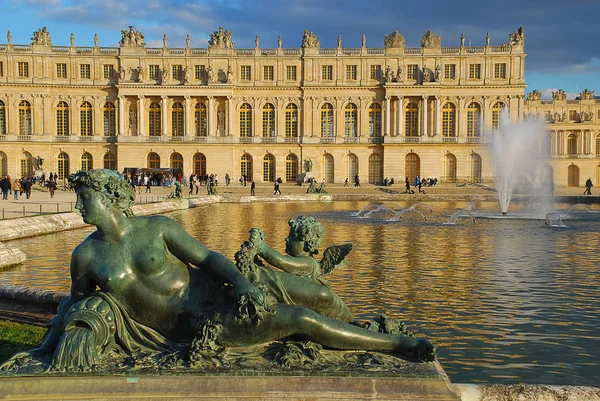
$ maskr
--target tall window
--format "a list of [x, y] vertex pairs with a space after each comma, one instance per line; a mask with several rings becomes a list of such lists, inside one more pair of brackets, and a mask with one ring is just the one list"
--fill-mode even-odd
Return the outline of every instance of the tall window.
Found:
[[194, 118], [195, 130], [195, 136], [199, 136], [206, 137], [208, 129], [207, 128], [207, 109], [205, 104], [198, 102], [195, 106]]
[[474, 182], [478, 182], [476, 183], [482, 182], [482, 160], [480, 155], [475, 153], [474, 152], [471, 156], [471, 166], [470, 170], [471, 176], [471, 181]]
[[375, 80], [380, 80], [381, 78], [381, 65], [370, 65], [370, 79]]
[[273, 104], [268, 103], [263, 106], [262, 115], [262, 137], [275, 137], [275, 110]]
[[322, 80], [332, 80], [333, 78], [332, 67], [334, 66], [330, 65], [323, 65], [322, 68]]
[[172, 65], [172, 79], [175, 80], [182, 80], [183, 78], [182, 74], [183, 68], [182, 70], [182, 65]]
[[405, 176], [408, 177], [410, 182], [414, 183], [417, 175], [421, 176], [420, 175], [420, 160], [419, 156], [415, 153], [408, 153], [405, 158]]
[[325, 103], [321, 108], [321, 137], [325, 138], [326, 137], [334, 137], [334, 132], [333, 107], [330, 103]]
[[418, 107], [416, 103], [412, 102], [406, 106], [405, 111], [405, 136], [419, 136], [418, 129]]
[[103, 109], [104, 136], [116, 136], [116, 110], [115, 105], [111, 102], [106, 102]]
[[575, 121], [577, 118], [577, 111], [575, 110], [569, 110], [568, 113], [568, 120], [571, 121]]
[[3, 77], [4, 76], [3, 69], [3, 63], [4, 62], [0, 61], [0, 77]]
[[0, 176], [4, 177], [7, 173], [8, 169], [7, 168], [7, 157], [5, 153], [1, 151], [0, 152]]
[[469, 64], [469, 79], [481, 79], [481, 64]]
[[159, 65], [149, 65], [149, 78], [152, 79], [159, 80], [160, 78], [160, 70]]
[[494, 65], [494, 78], [499, 79], [506, 79], [507, 65], [506, 63], [497, 63], [495, 64]]
[[87, 152], [84, 152], [81, 157], [81, 170], [84, 171], [88, 171], [92, 169], [93, 169], [93, 159], [91, 154]]
[[346, 105], [344, 112], [345, 128], [344, 126], [345, 136], [348, 137], [358, 137], [357, 126], [357, 107], [354, 103], [350, 103]]
[[151, 152], [148, 156], [148, 160], [147, 158], [149, 168], [160, 168], [160, 157], [157, 153], [153, 152]]
[[195, 78], [197, 80], [204, 80], [207, 78], [206, 73], [206, 66], [204, 65], [196, 65], [194, 66]]
[[250, 155], [246, 153], [246, 154], [242, 155], [240, 162], [240, 174], [246, 176], [246, 180], [249, 181], [253, 181], [253, 163], [252, 158]]
[[69, 108], [66, 102], [62, 101], [57, 104], [56, 117], [57, 135], [62, 136], [69, 135]]
[[597, 134], [595, 138], [595, 143], [596, 153], [595, 151], [596, 156], [600, 155], [600, 134]]
[[171, 156], [171, 160], [170, 167], [173, 171], [175, 174], [184, 172], [183, 171], [183, 167], [184, 161], [183, 157], [180, 153], [174, 152]]
[[80, 135], [83, 136], [92, 136], [93, 132], [92, 127], [92, 105], [88, 102], [83, 102], [80, 107], [80, 124], [81, 128]]
[[356, 80], [357, 78], [357, 66], [355, 65], [346, 65], [346, 79], [349, 80]]
[[383, 181], [383, 168], [380, 154], [372, 154], [369, 158], [369, 171], [368, 182], [371, 184], [381, 184]]
[[570, 155], [577, 155], [578, 153], [577, 139], [577, 135], [573, 133], [569, 133], [567, 137], [567, 154]]
[[296, 81], [297, 79], [297, 67], [294, 65], [288, 65], [290, 66], [286, 66], [286, 79], [292, 81]]
[[241, 68], [240, 73], [240, 80], [245, 81], [250, 81], [251, 79], [251, 66], [249, 65], [243, 65], [239, 68]]
[[467, 109], [467, 137], [480, 137], [480, 131], [481, 111], [480, 106], [476, 103], [472, 102]]
[[59, 78], [67, 78], [67, 67], [66, 63], [57, 63], [56, 66], [56, 77]]
[[502, 102], [496, 102], [492, 108], [492, 129], [497, 131], [500, 127], [501, 121], [501, 115], [503, 108], [504, 110], [505, 104]]
[[106, 79], [112, 79], [113, 77], [113, 66], [109, 64], [104, 64], [103, 67], [103, 78]]
[[58, 169], [57, 173], [59, 179], [64, 179], [68, 177], [70, 173], [70, 165], [69, 156], [65, 152], [61, 152], [58, 156]]
[[149, 107], [149, 121], [148, 130], [149, 136], [161, 136], [161, 108], [160, 104], [156, 102], [152, 102]]
[[104, 169], [115, 170], [117, 169], [116, 162], [116, 158], [114, 154], [109, 152], [104, 154]]
[[456, 77], [456, 65], [454, 64], [445, 64], [444, 67], [444, 79], [455, 79]]
[[449, 153], [445, 155], [444, 162], [444, 181], [449, 182], [456, 182], [457, 174], [457, 160], [455, 155]]
[[201, 177], [205, 177], [207, 175], [206, 164], [206, 157], [204, 154], [200, 153], [196, 153], [194, 156], [193, 161], [193, 173]]
[[274, 79], [274, 66], [270, 65], [266, 66], [264, 66], [263, 73], [263, 79], [266, 81], [273, 81]]
[[17, 69], [18, 77], [22, 78], [27, 77], [29, 77], [29, 73], [28, 62], [18, 62], [17, 65], [18, 68]]
[[442, 109], [442, 136], [447, 137], [456, 137], [456, 127], [455, 123], [456, 119], [456, 107], [451, 103], [446, 103]]
[[81, 64], [80, 67], [80, 78], [83, 79], [91, 79], [90, 64]]
[[275, 159], [273, 155], [269, 153], [267, 153], [263, 158], [263, 182], [274, 182], [275, 180]]
[[345, 159], [345, 176], [349, 181], [353, 181], [358, 174], [359, 174], [358, 165], [358, 157], [354, 154], [348, 154]]
[[183, 136], [185, 128], [184, 125], [184, 110], [183, 105], [179, 102], [175, 102], [172, 106], [171, 112], [172, 126], [172, 136]]
[[407, 66], [407, 80], [417, 80], [418, 76], [419, 69], [417, 64], [410, 64], [408, 65]]
[[0, 100], [0, 135], [6, 135], [6, 110], [4, 102]]
[[377, 103], [371, 103], [369, 110], [369, 137], [382, 137], [382, 110], [381, 106]]
[[333, 183], [335, 178], [334, 173], [334, 159], [332, 155], [327, 153], [323, 155], [322, 164], [322, 176], [326, 183]]
[[296, 105], [291, 103], [286, 106], [285, 113], [285, 137], [287, 138], [294, 137], [298, 137], [298, 109]]
[[23, 152], [21, 156], [20, 163], [20, 168], [21, 166], [20, 172], [20, 176], [23, 177], [31, 177], [33, 174], [33, 159], [32, 155], [28, 152]]
[[244, 103], [240, 108], [240, 137], [252, 137], [252, 108], [248, 103]]
[[285, 182], [292, 182], [296, 181], [298, 174], [298, 158], [295, 154], [291, 153], [286, 156], [285, 167]]
[[19, 117], [19, 135], [31, 135], [32, 133], [31, 112], [32, 114], [30, 102], [24, 100], [19, 103], [18, 111]]

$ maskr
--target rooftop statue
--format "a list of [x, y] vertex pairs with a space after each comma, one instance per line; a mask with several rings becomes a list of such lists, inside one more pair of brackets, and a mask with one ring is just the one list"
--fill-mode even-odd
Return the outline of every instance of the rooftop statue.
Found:
[[225, 30], [222, 26], [212, 34], [210, 34], [210, 38], [208, 42], [208, 48], [229, 49], [233, 49], [235, 43], [231, 39], [232, 33], [227, 30]]
[[437, 35], [435, 34], [430, 30], [426, 32], [426, 33], [421, 39], [421, 46], [425, 48], [438, 48], [442, 46], [442, 44], [441, 35]]
[[319, 49], [320, 47], [320, 42], [317, 36], [311, 32], [305, 29], [304, 34], [302, 40], [302, 48], [314, 48]]
[[510, 45], [524, 45], [524, 29], [523, 27], [519, 27], [517, 31], [514, 32], [509, 35], [510, 39]]
[[534, 90], [528, 94], [526, 100], [529, 101], [537, 101], [541, 100], [541, 96], [542, 96], [541, 92], [538, 90]]
[[49, 32], [45, 26], [43, 28], [38, 30], [33, 33], [32, 41], [31, 44], [34, 45], [52, 46], [52, 44]]
[[385, 36], [384, 40], [384, 44], [385, 48], [404, 48], [405, 46], [405, 40], [401, 34], [396, 30], [391, 34]]
[[593, 100], [594, 98], [594, 91], [589, 91], [586, 87], [580, 94], [581, 101], [582, 100]]
[[553, 91], [552, 94], [552, 99], [555, 100], [566, 100], [567, 96], [565, 92], [561, 89], [556, 90], [558, 91]]
[[[290, 233], [286, 243], [286, 256], [278, 253], [264, 243], [264, 234], [255, 228], [236, 256], [236, 265], [218, 252], [211, 251], [190, 235], [175, 221], [165, 216], [133, 217], [131, 209], [136, 193], [123, 177], [111, 170], [90, 170], [69, 175], [69, 182], [75, 189], [77, 197], [76, 207], [86, 223], [97, 227], [72, 253], [70, 271], [72, 283], [70, 295], [62, 301], [41, 346], [33, 350], [15, 355], [0, 368], [3, 373], [15, 373], [32, 361], [38, 372], [57, 371], [123, 370], [123, 366], [161, 368], [208, 366], [213, 369], [224, 368], [218, 361], [224, 347], [251, 347], [266, 344], [277, 344], [277, 352], [269, 345], [260, 361], [270, 356], [285, 365], [291, 363], [290, 357], [282, 356], [287, 343], [296, 349], [300, 347], [313, 356], [322, 349], [381, 351], [421, 361], [433, 361], [436, 349], [430, 341], [406, 335], [405, 330], [389, 319], [380, 322], [377, 329], [357, 326], [346, 305], [329, 287], [323, 276], [340, 264], [351, 249], [349, 244], [328, 248], [320, 262], [313, 258], [318, 252], [324, 233], [323, 226], [308, 216], [289, 221]], [[276, 270], [262, 266], [260, 258], [271, 264]]]
[[122, 38], [119, 43], [121, 47], [145, 47], [144, 36], [140, 31], [134, 31], [133, 26], [129, 26], [129, 30], [121, 30]]

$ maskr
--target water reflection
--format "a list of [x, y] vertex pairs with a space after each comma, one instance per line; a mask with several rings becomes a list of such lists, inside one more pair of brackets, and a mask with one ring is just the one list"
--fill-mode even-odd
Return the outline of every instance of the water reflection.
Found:
[[[544, 220], [494, 219], [477, 218], [476, 225], [468, 219], [459, 219], [456, 225], [443, 225], [452, 214], [465, 207], [464, 202], [446, 203], [428, 203], [433, 210], [427, 221], [407, 214], [401, 221], [391, 222], [356, 218], [354, 214], [366, 206], [367, 202], [338, 202], [334, 203], [223, 204], [170, 213], [186, 230], [210, 247], [232, 258], [252, 226], [260, 226], [267, 235], [267, 242], [282, 252], [288, 229], [287, 220], [300, 214], [312, 214], [323, 223], [327, 233], [322, 250], [331, 245], [351, 241], [354, 245], [347, 268], [335, 271], [330, 277], [334, 289], [348, 304], [351, 310], [363, 320], [382, 312], [404, 319], [415, 332], [432, 338], [438, 347], [440, 360], [453, 382], [536, 383], [595, 385], [600, 379], [599, 341], [600, 279], [598, 264], [600, 244], [598, 233], [600, 213], [572, 210], [566, 228], [556, 229], [544, 225]], [[0, 282], [68, 290], [70, 283], [68, 276], [70, 252], [93, 229], [85, 229], [11, 242], [27, 254], [28, 261], [20, 267], [0, 273]], [[495, 204], [476, 204], [478, 210], [497, 208]], [[411, 204], [400, 204], [405, 209]]]

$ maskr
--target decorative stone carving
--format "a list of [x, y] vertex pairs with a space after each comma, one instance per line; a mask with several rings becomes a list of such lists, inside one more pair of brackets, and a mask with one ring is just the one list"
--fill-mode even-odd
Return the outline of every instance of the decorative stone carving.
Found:
[[208, 42], [208, 47], [218, 49], [233, 49], [235, 43], [231, 39], [232, 33], [220, 26], [219, 29], [210, 35], [210, 39]]
[[486, 35], [486, 46], [490, 46], [491, 38], [489, 32]]
[[52, 46], [52, 44], [49, 32], [45, 26], [43, 28], [39, 30], [34, 32], [33, 35], [31, 44], [33, 45]]
[[434, 80], [435, 82], [439, 82], [440, 81], [441, 67], [442, 66], [438, 65], [435, 68]]
[[163, 47], [166, 48], [168, 47], [168, 41], [166, 33], [163, 36]]
[[396, 76], [396, 82], [402, 82], [403, 80], [403, 74], [402, 67], [400, 64], [397, 69]]
[[255, 48], [259, 48], [259, 37], [257, 34], [255, 37]]
[[385, 81], [386, 83], [393, 82], [394, 78], [394, 74], [389, 65], [386, 67], [385, 74]]
[[187, 34], [186, 39], [186, 48], [190, 48], [191, 41], [190, 36], [191, 35]]
[[7, 35], [7, 44], [12, 44], [12, 34], [10, 30], [8, 30]]
[[424, 48], [437, 48], [441, 47], [442, 44], [441, 35], [438, 35], [434, 34], [430, 29], [421, 39], [421, 46]]
[[314, 48], [319, 49], [320, 47], [320, 42], [317, 36], [311, 32], [305, 29], [304, 34], [302, 40], [302, 48]]
[[526, 100], [529, 101], [537, 101], [541, 100], [541, 96], [542, 96], [541, 92], [538, 90], [534, 90], [528, 94]]
[[226, 78], [226, 83], [231, 84], [235, 83], [234, 82], [234, 80], [232, 68], [233, 67], [229, 66], [228, 67], [226, 75], [227, 79]]
[[119, 82], [123, 82], [125, 79], [126, 72], [124, 68], [122, 66], [120, 67], [119, 68]]
[[552, 99], [555, 100], [566, 100], [566, 94], [562, 89], [558, 89], [558, 90], [554, 92], [553, 90], [552, 95]]
[[134, 31], [133, 26], [129, 26], [129, 30], [121, 30], [122, 35], [122, 39], [119, 43], [121, 47], [145, 47], [144, 36], [140, 31]]
[[433, 71], [425, 65], [423, 67], [422, 74], [423, 82], [433, 82], [435, 78]]
[[517, 45], [524, 45], [524, 31], [523, 26], [519, 27], [517, 31], [514, 32], [509, 35], [510, 39], [510, 45], [516, 46]]
[[282, 38], [280, 34], [278, 37], [278, 48], [282, 48]]
[[405, 40], [403, 36], [396, 30], [388, 36], [387, 34], [384, 38], [384, 47], [387, 48], [404, 48], [405, 46]]
[[73, 47], [75, 46], [75, 37], [74, 33], [71, 33], [70, 38], [70, 46]]
[[580, 94], [581, 101], [582, 100], [593, 100], [594, 98], [594, 91], [589, 91], [586, 87]]
[[362, 48], [366, 48], [366, 36], [367, 35], [363, 34], [361, 40], [361, 46]]
[[93, 38], [94, 44], [95, 45], [93, 46], [98, 47], [98, 35], [96, 32], [94, 35], [94, 40]]
[[337, 42], [337, 48], [342, 48], [342, 40], [341, 35], [338, 35]]
[[161, 84], [164, 85], [168, 82], [169, 72], [167, 67], [166, 67], [161, 70]]
[[185, 84], [190, 84], [192, 80], [192, 69], [188, 66], [186, 66], [183, 71], [184, 83]]
[[143, 66], [141, 65], [140, 64], [137, 68], [137, 82], [142, 83], [145, 81], [145, 71]]
[[464, 47], [465, 45], [465, 37], [464, 33], [461, 33], [460, 41], [461, 45], [461, 47]]

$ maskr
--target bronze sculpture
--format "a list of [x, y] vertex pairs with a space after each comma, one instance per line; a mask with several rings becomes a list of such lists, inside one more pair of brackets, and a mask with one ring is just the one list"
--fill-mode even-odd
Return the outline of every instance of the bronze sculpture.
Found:
[[[185, 358], [191, 367], [200, 359], [203, 352], [232, 347], [247, 347], [287, 339], [305, 341], [287, 343], [310, 354], [322, 346], [330, 349], [386, 351], [420, 361], [433, 361], [436, 349], [429, 340], [408, 336], [397, 330], [385, 330], [385, 321], [375, 330], [352, 324], [352, 315], [341, 299], [329, 289], [322, 275], [332, 270], [351, 249], [348, 245], [337, 248], [320, 263], [313, 259], [322, 238], [322, 227], [313, 219], [291, 221], [287, 249], [289, 256], [280, 255], [265, 244], [260, 230], [252, 229], [250, 238], [236, 255], [237, 266], [222, 255], [209, 249], [192, 237], [176, 222], [165, 216], [133, 217], [130, 209], [136, 196], [134, 190], [118, 173], [110, 170], [91, 170], [73, 174], [68, 178], [77, 195], [76, 207], [86, 223], [95, 225], [97, 230], [73, 250], [70, 269], [72, 284], [70, 296], [62, 301], [41, 346], [29, 352], [17, 354], [0, 368], [4, 372], [16, 371], [31, 357], [45, 360], [44, 370], [85, 371], [105, 368], [109, 361], [120, 360], [111, 366], [120, 366], [128, 361], [139, 365], [142, 357], [153, 353], [163, 355], [161, 366], [180, 363]], [[284, 271], [271, 274], [266, 267], [258, 265], [257, 255]], [[281, 295], [282, 288], [289, 296]]]

